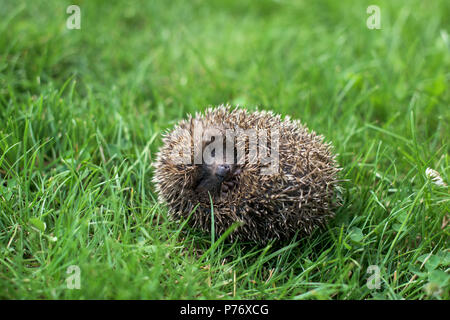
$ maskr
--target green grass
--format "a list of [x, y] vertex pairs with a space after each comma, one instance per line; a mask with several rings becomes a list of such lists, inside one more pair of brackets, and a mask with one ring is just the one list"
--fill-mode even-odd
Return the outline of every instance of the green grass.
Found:
[[[66, 30], [66, 9], [73, 1], [0, 1], [0, 298], [7, 299], [197, 299], [309, 299], [449, 299], [450, 276], [449, 225], [449, 188], [436, 186], [424, 174], [428, 167], [435, 169], [449, 184], [449, 102], [450, 56], [449, 23], [450, 3], [446, 1], [214, 1], [148, 1], [132, 2], [74, 1], [81, 6], [81, 30]], [[310, 238], [264, 247], [221, 241], [167, 219], [167, 210], [156, 202], [151, 164], [161, 143], [161, 132], [189, 113], [226, 102], [252, 108], [270, 109], [299, 119], [334, 144], [342, 170], [344, 204], [326, 230], [316, 232]], [[381, 30], [368, 30], [366, 8], [373, 3], [381, 7]], [[74, 264], [81, 270], [81, 289], [67, 289], [67, 269]], [[380, 267], [381, 288], [368, 289], [369, 265]]]

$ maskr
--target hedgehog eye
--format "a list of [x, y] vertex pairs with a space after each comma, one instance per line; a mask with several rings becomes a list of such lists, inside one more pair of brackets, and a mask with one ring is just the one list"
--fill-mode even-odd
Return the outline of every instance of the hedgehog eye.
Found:
[[205, 165], [198, 165], [197, 168], [198, 172], [196, 180], [197, 183], [203, 179], [208, 175], [208, 173], [205, 167]]

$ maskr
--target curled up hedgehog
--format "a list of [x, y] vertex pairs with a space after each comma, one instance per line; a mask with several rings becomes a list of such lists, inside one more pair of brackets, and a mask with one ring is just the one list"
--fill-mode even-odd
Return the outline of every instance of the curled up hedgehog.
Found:
[[339, 170], [330, 145], [323, 142], [323, 137], [311, 132], [298, 121], [266, 111], [250, 112], [244, 109], [219, 106], [181, 121], [163, 137], [163, 145], [157, 155], [154, 178], [160, 202], [167, 203], [170, 216], [178, 220], [188, 219], [190, 226], [211, 233], [213, 217], [216, 236], [220, 236], [237, 221], [238, 227], [229, 234], [231, 240], [248, 241], [264, 244], [272, 240], [289, 240], [295, 235], [306, 236], [325, 223], [339, 204], [337, 190], [337, 174]]

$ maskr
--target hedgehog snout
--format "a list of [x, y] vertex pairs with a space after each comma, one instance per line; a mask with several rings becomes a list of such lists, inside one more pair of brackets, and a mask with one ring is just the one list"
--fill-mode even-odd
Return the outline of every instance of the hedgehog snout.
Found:
[[220, 182], [223, 182], [230, 174], [231, 170], [231, 166], [227, 164], [220, 164], [216, 166], [215, 174]]

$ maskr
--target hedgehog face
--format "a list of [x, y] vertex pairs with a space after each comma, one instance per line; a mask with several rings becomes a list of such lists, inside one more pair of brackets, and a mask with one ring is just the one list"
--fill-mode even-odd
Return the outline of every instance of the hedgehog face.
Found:
[[232, 190], [237, 183], [236, 179], [241, 170], [235, 164], [214, 163], [210, 164], [202, 164], [199, 168], [199, 177], [195, 185], [195, 191], [199, 196], [201, 198], [209, 201], [208, 192], [211, 196], [218, 197], [222, 197], [226, 196], [228, 192]]
[[[221, 154], [217, 154], [216, 148], [213, 148], [207, 152], [208, 159], [205, 158], [205, 154], [203, 154], [203, 163], [197, 167], [196, 177], [193, 188], [197, 198], [202, 202], [210, 203], [210, 195], [215, 200], [226, 197], [228, 193], [232, 190], [237, 183], [237, 176], [240, 172], [240, 168], [235, 163], [235, 156], [236, 152], [235, 148], [232, 155], [233, 159], [231, 164], [225, 163], [225, 159], [230, 156], [226, 154], [228, 140], [224, 139]], [[216, 138], [215, 136], [211, 136], [202, 141], [202, 150], [210, 146], [214, 142]]]

